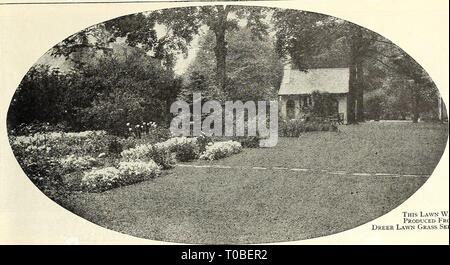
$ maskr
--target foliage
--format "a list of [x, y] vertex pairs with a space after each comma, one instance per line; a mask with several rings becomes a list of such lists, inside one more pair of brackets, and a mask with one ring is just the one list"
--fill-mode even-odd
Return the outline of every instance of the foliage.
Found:
[[[47, 130], [42, 125], [41, 128], [32, 128], [31, 125], [33, 122], [50, 126], [43, 122], [49, 122], [53, 125], [63, 120], [65, 116], [64, 104], [65, 98], [64, 89], [68, 81], [66, 76], [62, 75], [57, 69], [52, 69], [48, 66], [36, 65], [31, 68], [22, 80], [17, 89], [11, 103], [8, 113], [8, 125], [10, 130], [14, 129], [19, 132], [26, 133], [28, 129], [34, 131], [41, 129]], [[30, 125], [28, 128], [22, 128], [27, 126]]]
[[99, 163], [96, 159], [91, 156], [88, 155], [84, 156], [79, 156], [72, 154], [64, 157], [59, 160], [61, 166], [64, 173], [69, 173], [77, 171], [83, 171], [91, 168], [99, 164]]
[[57, 202], [61, 202], [67, 198], [66, 190], [63, 181], [61, 177], [63, 169], [58, 159], [52, 156], [52, 151], [50, 146], [46, 145], [25, 144], [21, 140], [17, 141], [14, 136], [10, 141], [10, 142], [17, 160], [24, 172], [33, 183], [46, 195]]
[[[192, 40], [194, 34], [198, 32], [199, 26], [197, 18], [191, 13], [198, 9], [194, 6], [181, 9], [165, 9], [156, 11], [149, 13], [140, 13], [124, 16], [95, 25], [73, 35], [57, 45], [51, 51], [53, 56], [63, 56], [71, 60], [78, 68], [83, 67], [87, 58], [100, 54], [110, 54], [112, 49], [111, 45], [116, 43], [119, 38], [127, 45], [131, 47], [138, 47], [149, 53], [154, 58], [162, 61], [167, 68], [172, 68], [175, 62], [175, 55], [181, 51], [187, 53], [187, 47]], [[156, 27], [157, 25], [165, 27], [163, 36], [159, 38]]]
[[233, 154], [236, 154], [241, 152], [242, 151], [242, 147], [240, 143], [235, 141], [231, 141], [219, 142], [211, 143], [206, 146], [206, 150], [200, 155], [200, 159], [207, 160], [215, 160], [227, 157]]
[[120, 162], [118, 167], [121, 177], [120, 181], [122, 185], [126, 185], [142, 181], [149, 178], [154, 178], [160, 174], [160, 167], [154, 161], [151, 160], [144, 162], [137, 161], [135, 162]]
[[93, 169], [90, 171], [85, 172], [81, 180], [81, 189], [88, 191], [102, 191], [117, 187], [120, 185], [120, 179], [121, 177], [120, 172], [117, 168], [113, 167], [106, 167], [99, 169]]
[[79, 131], [90, 129], [99, 130], [106, 130], [112, 134], [123, 135], [127, 133], [126, 129], [123, 125], [128, 122], [135, 123], [141, 123], [147, 120], [153, 120], [162, 124], [167, 123], [171, 117], [169, 110], [170, 104], [174, 101], [181, 87], [181, 80], [175, 78], [172, 71], [161, 66], [160, 61], [152, 58], [137, 48], [122, 47], [115, 49], [112, 55], [99, 57], [83, 67], [82, 71], [61, 74], [58, 70], [38, 65], [31, 68], [22, 81], [13, 98], [8, 115], [8, 125], [10, 130], [17, 130], [21, 123], [29, 124], [36, 122], [48, 122], [50, 127], [60, 123], [68, 129]]
[[199, 154], [203, 153], [206, 149], [206, 147], [208, 144], [213, 142], [213, 138], [210, 136], [205, 135], [202, 131], [202, 133], [201, 135], [197, 137], [197, 141], [196, 141], [198, 146], [198, 150]]
[[260, 139], [262, 139], [258, 136], [235, 136], [231, 138], [233, 139], [231, 140], [238, 142], [242, 145], [243, 148], [257, 148], [259, 147]]
[[63, 132], [67, 131], [67, 129], [63, 124], [59, 123], [55, 125], [53, 125], [47, 122], [45, 123], [34, 122], [29, 124], [23, 123], [22, 123], [10, 131], [9, 130], [9, 134], [14, 135], [28, 135], [38, 133], [58, 132]]
[[123, 147], [119, 140], [115, 137], [113, 137], [109, 140], [108, 145], [108, 151], [109, 153], [115, 155], [113, 156], [121, 155], [119, 154], [123, 151]]
[[279, 125], [279, 135], [283, 137], [299, 137], [302, 133], [318, 131], [337, 131], [338, 129], [336, 125], [330, 122], [316, 120], [312, 121], [298, 120], [288, 120], [286, 121], [281, 121]]
[[121, 153], [122, 158], [126, 161], [148, 161], [152, 160], [164, 169], [168, 169], [173, 167], [175, 163], [174, 158], [173, 160], [172, 154], [169, 147], [161, 144], [153, 144], [155, 145], [147, 144], [142, 144], [133, 148], [125, 150]]
[[335, 115], [337, 110], [337, 102], [333, 95], [328, 93], [322, 93], [318, 91], [314, 91], [311, 95], [313, 104], [311, 110], [311, 114], [315, 116], [322, 117], [328, 117], [332, 115]]
[[176, 159], [183, 162], [192, 160], [198, 158], [200, 152], [196, 137], [189, 138], [185, 137], [173, 137], [164, 142], [157, 144], [156, 145], [165, 147], [175, 154]]
[[134, 52], [123, 59], [105, 58], [100, 61], [101, 69], [96, 66], [89, 70], [89, 74], [101, 88], [92, 102], [91, 105], [81, 110], [79, 119], [82, 124], [90, 128], [105, 129], [114, 134], [121, 135], [128, 133], [124, 125], [127, 123], [140, 124], [145, 121], [152, 120], [162, 124], [168, 121], [171, 117], [169, 111], [170, 104], [174, 101], [181, 85], [180, 81], [174, 78], [173, 72], [161, 67], [158, 61], [150, 58], [146, 55], [139, 52]]
[[366, 118], [370, 119], [377, 120], [381, 119], [384, 115], [384, 103], [386, 100], [386, 96], [381, 90], [377, 90], [370, 93], [366, 94], [364, 99], [365, 103]]
[[62, 132], [37, 133], [30, 135], [14, 136], [10, 137], [10, 142], [11, 146], [14, 151], [23, 149], [24, 150], [45, 149], [53, 157], [60, 157], [71, 154], [84, 155], [89, 155], [98, 154], [103, 152], [107, 152], [107, 139], [105, 131], [87, 131], [75, 133], [71, 132], [66, 133]]
[[225, 91], [215, 85], [214, 72], [215, 56], [214, 54], [215, 40], [213, 32], [209, 31], [200, 42], [200, 49], [186, 74], [187, 84], [184, 93], [183, 99], [192, 99], [192, 92], [201, 92], [204, 97], [209, 100], [213, 99], [221, 101], [226, 100], [256, 101], [276, 98], [276, 89], [279, 85], [281, 81], [282, 72], [282, 66], [275, 51], [270, 37], [262, 37], [261, 39], [253, 38], [249, 28], [240, 28], [227, 35], [227, 86]]

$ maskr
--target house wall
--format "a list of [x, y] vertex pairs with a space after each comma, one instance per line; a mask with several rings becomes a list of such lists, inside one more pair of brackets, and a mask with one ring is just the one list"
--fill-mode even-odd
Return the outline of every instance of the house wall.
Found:
[[279, 97], [279, 110], [282, 118], [285, 119], [287, 118], [287, 101], [289, 100], [293, 100], [295, 108], [295, 118], [299, 118], [301, 116], [303, 104], [303, 98], [307, 96], [303, 95], [282, 95], [280, 96]]
[[344, 115], [344, 124], [347, 124], [347, 94], [342, 95], [338, 96], [337, 101], [338, 99], [338, 113], [343, 113]]
[[[279, 108], [280, 114], [283, 119], [287, 119], [287, 101], [289, 100], [293, 100], [295, 104], [295, 117], [298, 118], [301, 116], [301, 107], [304, 105], [303, 102], [305, 95], [282, 95], [280, 96], [279, 97]], [[347, 124], [347, 94], [340, 94], [342, 95], [337, 95], [336, 98], [338, 102], [338, 113], [343, 113], [344, 119], [344, 124]], [[309, 103], [312, 104], [312, 102]]]
[[287, 100], [286, 96], [279, 96], [279, 110], [282, 118], [286, 120], [287, 114], [286, 106]]

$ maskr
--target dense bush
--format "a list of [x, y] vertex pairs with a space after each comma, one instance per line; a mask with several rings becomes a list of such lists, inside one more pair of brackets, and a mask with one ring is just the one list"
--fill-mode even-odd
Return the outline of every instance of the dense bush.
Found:
[[327, 117], [333, 115], [334, 115], [338, 108], [338, 103], [333, 94], [318, 92], [320, 91], [313, 91], [311, 95], [313, 104], [312, 105], [310, 110], [312, 115], [319, 117]]
[[52, 156], [51, 147], [43, 145], [39, 146], [33, 145], [26, 145], [21, 142], [16, 142], [14, 138], [10, 140], [17, 160], [24, 172], [35, 185], [46, 195], [57, 202], [62, 202], [66, 197], [66, 190], [61, 176], [63, 171], [63, 169], [59, 161]]
[[91, 156], [85, 155], [87, 156], [79, 156], [72, 154], [60, 159], [59, 162], [61, 165], [63, 173], [70, 173], [76, 171], [83, 171], [91, 168], [97, 165], [99, 165], [99, 163], [96, 159]]
[[121, 153], [121, 157], [126, 161], [148, 161], [152, 160], [164, 169], [168, 169], [173, 167], [175, 163], [171, 152], [169, 147], [161, 144], [157, 144], [153, 145], [149, 144], [142, 144], [133, 148], [125, 150]]
[[116, 138], [118, 137], [113, 137], [109, 139], [108, 144], [108, 151], [111, 155], [116, 156], [120, 155], [120, 154], [123, 150], [123, 146], [121, 142]]
[[208, 136], [203, 133], [198, 137], [197, 136], [197, 141], [198, 149], [200, 154], [204, 152], [206, 150], [206, 146], [210, 143], [214, 142], [212, 137]]
[[160, 173], [160, 168], [154, 161], [150, 160], [145, 162], [140, 161], [130, 162], [119, 162], [118, 168], [114, 167], [108, 167], [97, 169], [96, 168], [85, 172], [81, 180], [81, 189], [85, 191], [96, 192], [100, 192], [117, 187], [135, 183], [158, 176]]
[[169, 121], [171, 117], [169, 110], [170, 102], [174, 102], [181, 87], [181, 79], [175, 77], [173, 71], [169, 68], [163, 67], [160, 60], [153, 58], [140, 49], [127, 47], [126, 56], [120, 51], [112, 49], [110, 53], [97, 56], [74, 68], [70, 71], [63, 72], [48, 66], [38, 65], [33, 66], [22, 80], [13, 98], [8, 114], [8, 126], [10, 130], [17, 131], [21, 123], [29, 124], [35, 122], [47, 122], [52, 125], [60, 123], [65, 124], [69, 129], [77, 131], [86, 130], [105, 130], [112, 134], [124, 136], [127, 132], [125, 126], [126, 122], [139, 123], [151, 120], [163, 124]]
[[227, 141], [223, 142], [219, 142], [211, 143], [206, 147], [205, 153], [204, 151], [200, 156], [200, 159], [207, 160], [215, 160], [227, 157], [233, 154], [236, 154], [241, 152], [242, 151], [242, 147], [240, 143], [235, 141]]
[[9, 132], [9, 134], [14, 135], [28, 135], [38, 133], [59, 132], [64, 132], [68, 130], [66, 126], [61, 123], [55, 124], [51, 124], [47, 122], [43, 122], [37, 123], [39, 122], [32, 122], [34, 123], [27, 124], [23, 123], [17, 126]]
[[82, 155], [97, 155], [100, 153], [108, 151], [108, 138], [105, 131], [86, 131], [77, 133], [71, 132], [68, 133], [62, 132], [37, 133], [24, 136], [14, 136], [10, 137], [13, 150], [20, 148], [43, 148], [41, 147], [49, 148], [49, 154], [53, 157], [60, 157], [71, 154]]
[[81, 189], [88, 191], [102, 191], [117, 187], [119, 186], [120, 180], [120, 172], [117, 168], [113, 167], [107, 167], [99, 169], [93, 169], [90, 171], [85, 172], [81, 180]]
[[170, 151], [174, 153], [177, 160], [183, 162], [192, 160], [198, 158], [200, 151], [196, 137], [189, 138], [185, 137], [173, 137], [164, 142], [156, 145], [166, 146]]
[[236, 136], [231, 139], [240, 143], [241, 143], [242, 147], [247, 148], [255, 148], [259, 147], [259, 143], [261, 138], [257, 136]]
[[118, 167], [121, 177], [121, 184], [126, 185], [142, 181], [149, 178], [153, 178], [160, 174], [160, 167], [154, 161], [150, 160], [145, 162], [138, 161], [132, 162], [128, 162], [124, 161], [119, 163], [119, 167]]
[[283, 137], [299, 137], [301, 133], [317, 131], [337, 131], [338, 129], [336, 125], [330, 122], [314, 120], [312, 121], [293, 120], [284, 121], [280, 122], [279, 127], [279, 135]]

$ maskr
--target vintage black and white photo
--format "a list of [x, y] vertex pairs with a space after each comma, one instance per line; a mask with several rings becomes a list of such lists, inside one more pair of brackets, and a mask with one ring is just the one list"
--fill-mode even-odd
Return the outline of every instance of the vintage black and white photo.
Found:
[[168, 8], [125, 15], [91, 26], [68, 37], [49, 49], [26, 73], [11, 100], [7, 117], [8, 140], [18, 163], [30, 180], [42, 193], [67, 210], [99, 226], [136, 237], [167, 242], [203, 244], [271, 243], [302, 240], [335, 234], [363, 225], [389, 212], [410, 198], [431, 176], [442, 156], [448, 140], [448, 114], [438, 87], [420, 64], [399, 46], [375, 32], [337, 17], [295, 9], [250, 5], [221, 4]]

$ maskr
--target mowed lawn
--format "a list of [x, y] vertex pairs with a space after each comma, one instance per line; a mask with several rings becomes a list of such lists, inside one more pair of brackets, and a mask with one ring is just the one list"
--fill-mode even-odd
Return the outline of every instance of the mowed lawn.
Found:
[[447, 125], [400, 123], [367, 123], [353, 126], [342, 126], [337, 133], [327, 132], [307, 133], [298, 138], [280, 138], [277, 147], [266, 149], [246, 149], [240, 154], [214, 162], [196, 161], [179, 166], [156, 179], [99, 193], [87, 193], [74, 195], [68, 207], [82, 217], [104, 227], [135, 236], [156, 240], [185, 243], [259, 243], [298, 240], [332, 234], [352, 228], [372, 220], [390, 211], [411, 196], [427, 179], [440, 159], [447, 141]]

